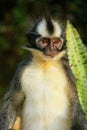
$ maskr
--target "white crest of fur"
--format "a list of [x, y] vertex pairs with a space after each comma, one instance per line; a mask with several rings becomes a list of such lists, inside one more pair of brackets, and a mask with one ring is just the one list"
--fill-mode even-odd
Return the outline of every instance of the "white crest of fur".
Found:
[[57, 24], [59, 23], [53, 20], [52, 21], [54, 28], [54, 33], [51, 35], [48, 33], [46, 25], [46, 20], [45, 19], [41, 19], [43, 20], [38, 24], [37, 28], [37, 32], [44, 37], [60, 37], [61, 33], [61, 28], [59, 24]]

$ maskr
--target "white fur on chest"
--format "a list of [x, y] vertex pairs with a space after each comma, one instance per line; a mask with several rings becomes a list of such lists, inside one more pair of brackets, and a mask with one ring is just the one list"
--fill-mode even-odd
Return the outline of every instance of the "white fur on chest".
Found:
[[30, 65], [29, 67], [27, 66], [24, 71], [21, 78], [22, 89], [26, 96], [26, 97], [22, 112], [22, 126], [21, 130], [61, 130], [69, 130], [69, 119], [68, 121], [69, 111], [68, 102], [66, 94], [65, 89], [67, 86], [67, 80], [63, 70], [59, 63], [56, 67], [54, 63], [50, 65], [49, 62], [46, 66], [45, 64], [44, 67], [40, 66], [33, 66], [33, 63], [30, 68]]

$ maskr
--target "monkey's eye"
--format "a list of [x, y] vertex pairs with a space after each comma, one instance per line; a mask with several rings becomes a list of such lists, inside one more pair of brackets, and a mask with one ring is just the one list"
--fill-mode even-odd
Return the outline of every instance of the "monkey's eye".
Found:
[[49, 43], [49, 39], [47, 38], [42, 38], [41, 41], [43, 44], [48, 44]]
[[36, 44], [38, 48], [42, 49], [46, 47], [50, 41], [48, 38], [39, 38], [36, 40]]
[[52, 41], [53, 44], [57, 44], [62, 42], [62, 39], [60, 38], [53, 38]]
[[51, 49], [54, 48], [54, 49], [57, 48], [58, 50], [62, 50], [61, 49], [63, 45], [63, 39], [61, 38], [52, 38], [51, 41]]

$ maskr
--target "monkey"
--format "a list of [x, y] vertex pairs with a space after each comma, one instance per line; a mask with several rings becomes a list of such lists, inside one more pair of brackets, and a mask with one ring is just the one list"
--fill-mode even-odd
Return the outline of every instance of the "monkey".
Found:
[[68, 62], [66, 51], [65, 42], [66, 41], [65, 36], [65, 32], [61, 25], [61, 23], [57, 20], [51, 17], [43, 17], [27, 32], [27, 36], [28, 44], [24, 49], [28, 52], [28, 54], [22, 62], [20, 63], [18, 68], [11, 82], [9, 91], [5, 94], [2, 105], [0, 113], [0, 130], [5, 130], [12, 129], [15, 122], [17, 116], [19, 115], [21, 119], [21, 123], [20, 130], [87, 130], [87, 121], [81, 107], [79, 102], [78, 95], [76, 87], [76, 80], [71, 70], [71, 68]]

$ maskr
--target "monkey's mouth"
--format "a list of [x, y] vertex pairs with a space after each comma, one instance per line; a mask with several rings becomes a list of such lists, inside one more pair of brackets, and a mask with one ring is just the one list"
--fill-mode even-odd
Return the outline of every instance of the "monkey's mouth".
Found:
[[57, 48], [53, 49], [50, 49], [48, 46], [46, 49], [45, 47], [44, 54], [51, 57], [55, 57], [59, 52]]

